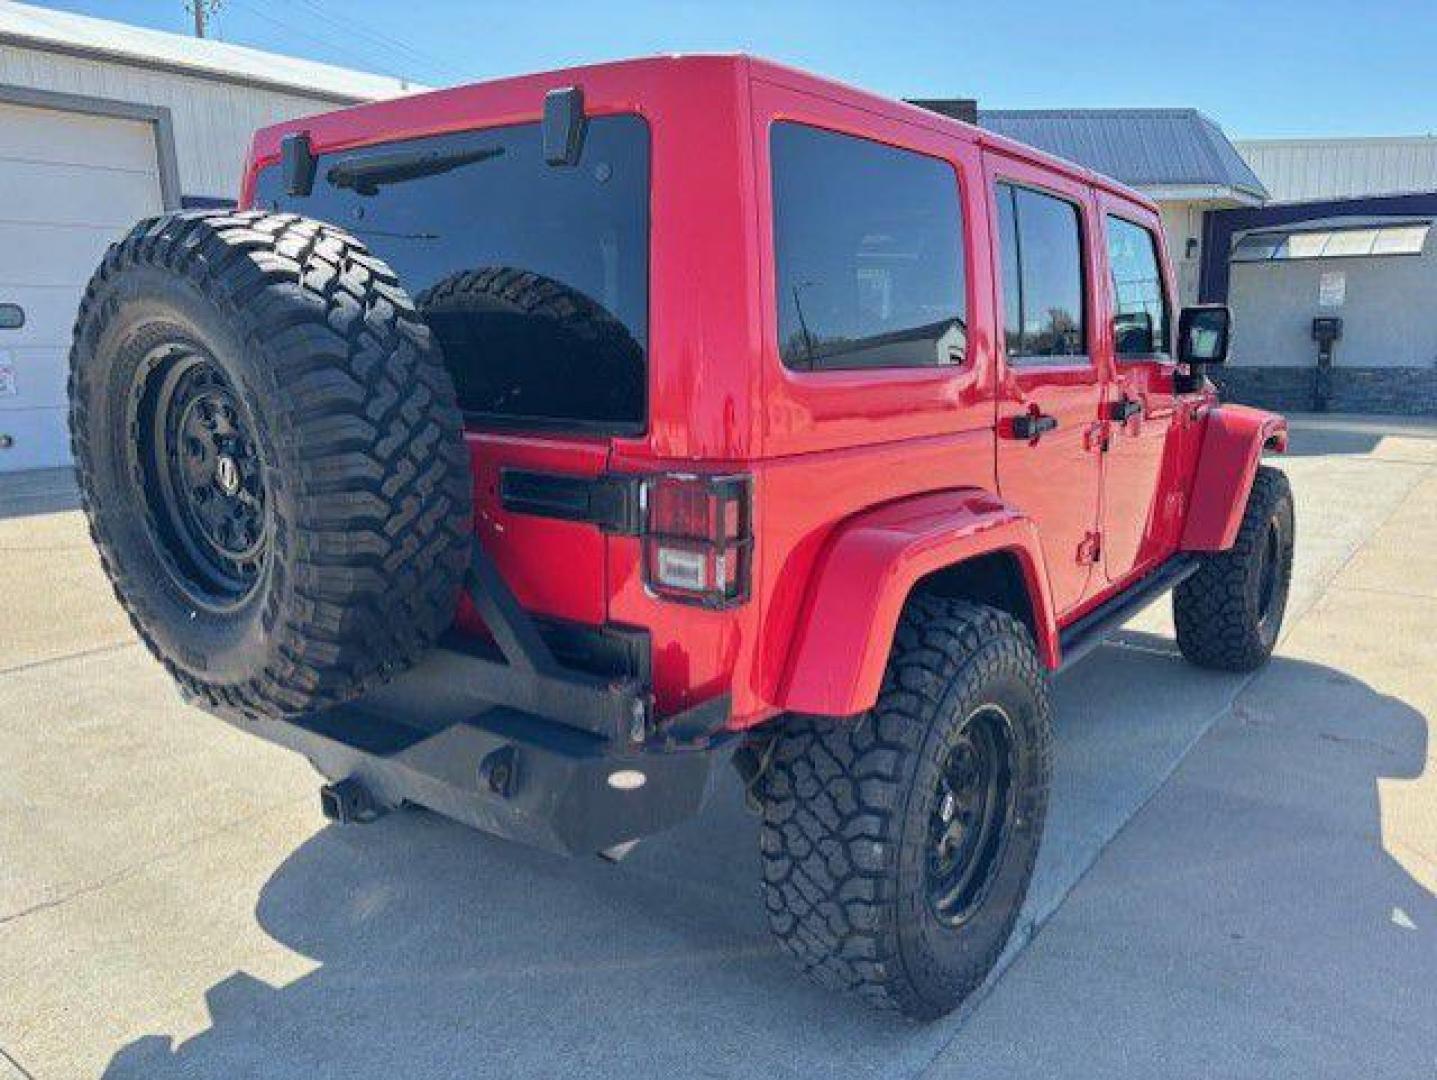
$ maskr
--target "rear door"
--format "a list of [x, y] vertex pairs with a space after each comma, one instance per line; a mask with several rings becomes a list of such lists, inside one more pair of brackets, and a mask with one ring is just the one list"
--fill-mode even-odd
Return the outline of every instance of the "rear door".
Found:
[[1182, 520], [1182, 485], [1177, 483], [1179, 403], [1174, 387], [1172, 282], [1168, 273], [1159, 218], [1137, 205], [1099, 192], [1106, 264], [1103, 287], [1109, 332], [1102, 336], [1102, 348], [1111, 349], [1113, 380], [1108, 407], [1110, 426], [1107, 438], [1101, 531], [1106, 581], [1115, 582], [1151, 566], [1167, 553], [1176, 524]]
[[995, 265], [1004, 362], [997, 393], [997, 474], [1002, 498], [1034, 518], [1039, 528], [1055, 606], [1059, 615], [1079, 605], [1092, 589], [1093, 566], [1101, 554], [1097, 535], [1101, 481], [1101, 412], [1104, 387], [1095, 346], [1097, 324], [1093, 285], [1096, 278], [1091, 194], [1086, 186], [1012, 158], [990, 152], [984, 154], [996, 236]]

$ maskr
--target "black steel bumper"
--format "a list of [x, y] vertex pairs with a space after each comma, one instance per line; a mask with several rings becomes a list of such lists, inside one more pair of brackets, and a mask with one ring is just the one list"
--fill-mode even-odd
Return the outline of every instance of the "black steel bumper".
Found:
[[[732, 734], [711, 733], [683, 739], [655, 733], [640, 743], [615, 740], [499, 704], [455, 716], [455, 687], [463, 687], [470, 676], [464, 655], [440, 649], [415, 670], [357, 704], [292, 720], [228, 720], [244, 731], [302, 753], [328, 780], [346, 783], [328, 811], [332, 817], [360, 819], [410, 802], [486, 831], [562, 854], [592, 854], [669, 828], [698, 813], [738, 741]], [[718, 701], [703, 709], [703, 725], [723, 711], [726, 701]], [[358, 795], [358, 804], [344, 805], [343, 797]]]
[[522, 610], [482, 554], [477, 554], [469, 588], [494, 635], [496, 647], [456, 640], [432, 652], [418, 666], [355, 703], [289, 720], [224, 718], [242, 730], [304, 754], [332, 784], [325, 792], [327, 814], [341, 820], [362, 820], [407, 803], [420, 805], [485, 831], [560, 853], [590, 855], [671, 827], [698, 812], [740, 739], [723, 729], [730, 709], [726, 695], [659, 723], [654, 720], [647, 676], [647, 639], [613, 642], [632, 635], [620, 630], [593, 631], [585, 656], [628, 652], [632, 661], [604, 674], [561, 661], [555, 647], [573, 653], [574, 641], [539, 625]]

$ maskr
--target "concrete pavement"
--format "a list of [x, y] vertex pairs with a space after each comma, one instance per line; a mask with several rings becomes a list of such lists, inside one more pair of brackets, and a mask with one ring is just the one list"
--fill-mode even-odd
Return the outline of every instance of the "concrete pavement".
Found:
[[623, 865], [562, 861], [488, 838], [422, 813], [396, 814], [366, 829], [329, 828], [317, 812], [316, 781], [304, 762], [182, 706], [115, 609], [61, 481], [0, 503], [0, 589], [14, 607], [0, 632], [0, 1071], [37, 1077], [592, 1075], [1115, 1075], [1437, 1075], [1437, 748], [1437, 425], [1374, 419], [1300, 419], [1285, 463], [1298, 495], [1299, 561], [1287, 633], [1276, 662], [1253, 677], [1201, 673], [1176, 659], [1165, 601], [1060, 680], [1055, 791], [1039, 871], [1007, 971], [959, 1016], [923, 1028], [873, 1014], [800, 983], [766, 939], [756, 885], [756, 833], [732, 785], [704, 818], [641, 846]]

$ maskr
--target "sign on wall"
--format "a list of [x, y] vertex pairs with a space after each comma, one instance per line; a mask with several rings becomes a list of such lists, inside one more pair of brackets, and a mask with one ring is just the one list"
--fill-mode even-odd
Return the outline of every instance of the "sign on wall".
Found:
[[18, 392], [15, 375], [14, 354], [9, 350], [0, 350], [0, 397], [16, 396]]
[[1346, 273], [1341, 271], [1331, 271], [1320, 274], [1318, 303], [1321, 308], [1334, 308], [1341, 307], [1345, 301], [1346, 281]]

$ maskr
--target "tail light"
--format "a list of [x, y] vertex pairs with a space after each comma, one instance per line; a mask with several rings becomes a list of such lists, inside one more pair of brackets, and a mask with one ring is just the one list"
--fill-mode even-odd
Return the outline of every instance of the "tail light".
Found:
[[645, 583], [652, 592], [666, 599], [713, 608], [726, 608], [747, 600], [750, 587], [752, 547], [751, 516], [751, 479], [747, 476], [705, 476], [666, 474], [645, 480], [643, 554]]

